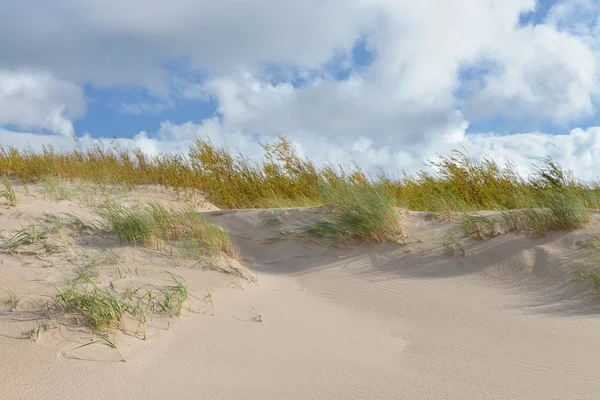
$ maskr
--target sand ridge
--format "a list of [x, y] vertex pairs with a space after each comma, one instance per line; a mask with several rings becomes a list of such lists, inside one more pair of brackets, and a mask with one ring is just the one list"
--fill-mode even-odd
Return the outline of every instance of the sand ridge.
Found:
[[[90, 249], [94, 241], [69, 243], [69, 251], [52, 255], [21, 254], [1, 256], [0, 269], [1, 285], [11, 287], [20, 300], [18, 310], [0, 309], [0, 397], [10, 399], [42, 398], [139, 399], [580, 399], [600, 399], [600, 346], [598, 304], [571, 275], [591, 262], [585, 242], [600, 235], [598, 215], [585, 229], [569, 232], [551, 232], [546, 239], [508, 233], [480, 242], [463, 238], [467, 256], [448, 254], [436, 240], [454, 227], [454, 222], [435, 219], [432, 214], [402, 211], [402, 222], [409, 235], [402, 243], [335, 245], [297, 235], [303, 225], [323, 211], [318, 208], [303, 209], [222, 211], [204, 204], [196, 209], [227, 230], [240, 251], [243, 264], [257, 280], [256, 284], [229, 274], [173, 260], [145, 249], [103, 244]], [[166, 270], [184, 277], [194, 295], [191, 307], [181, 318], [154, 321], [147, 341], [121, 334], [117, 340], [128, 361], [124, 364], [108, 348], [92, 346], [76, 351], [70, 350], [90, 337], [82, 330], [54, 329], [35, 343], [22, 334], [35, 324], [27, 313], [28, 301], [49, 290], [46, 282], [62, 273], [50, 265], [67, 267], [69, 256], [82, 264], [73, 248], [96, 252], [106, 258], [99, 278], [120, 285], [130, 282], [164, 282]], [[6, 232], [47, 213], [75, 212], [91, 217], [90, 208], [77, 202], [24, 196], [19, 208], [2, 210], [0, 224]], [[174, 204], [179, 200], [171, 194], [144, 189], [119, 195], [127, 199], [156, 199]], [[213, 294], [214, 308], [203, 299], [207, 289]], [[118, 262], [108, 257], [113, 253], [120, 257]], [[263, 322], [255, 322], [258, 311]]]

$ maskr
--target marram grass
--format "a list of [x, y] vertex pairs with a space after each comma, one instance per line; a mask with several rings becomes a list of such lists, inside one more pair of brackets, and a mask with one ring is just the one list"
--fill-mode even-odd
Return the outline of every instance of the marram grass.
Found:
[[127, 150], [115, 144], [111, 146], [99, 145], [86, 149], [63, 150], [45, 146], [41, 151], [25, 150], [0, 146], [0, 175], [9, 176], [15, 183], [43, 182], [48, 191], [59, 197], [68, 197], [56, 183], [56, 179], [86, 181], [106, 185], [134, 186], [144, 184], [158, 184], [177, 189], [194, 189], [203, 192], [208, 201], [223, 209], [292, 207], [324, 205], [331, 201], [328, 188], [349, 187], [375, 191], [386, 196], [396, 206], [418, 211], [453, 212], [463, 213], [480, 210], [550, 209], [557, 218], [550, 222], [541, 222], [540, 231], [546, 226], [562, 229], [565, 221], [567, 227], [578, 225], [585, 220], [582, 209], [600, 208], [600, 190], [597, 184], [580, 181], [549, 158], [539, 160], [532, 175], [523, 176], [512, 163], [501, 167], [492, 158], [473, 159], [457, 150], [429, 162], [430, 169], [399, 177], [391, 177], [382, 173], [373, 179], [358, 167], [349, 168], [333, 165], [318, 167], [312, 161], [299, 156], [290, 142], [281, 136], [274, 143], [263, 144], [264, 158], [258, 162], [215, 145], [208, 139], [196, 138], [187, 153], [172, 153], [149, 156], [138, 150]]

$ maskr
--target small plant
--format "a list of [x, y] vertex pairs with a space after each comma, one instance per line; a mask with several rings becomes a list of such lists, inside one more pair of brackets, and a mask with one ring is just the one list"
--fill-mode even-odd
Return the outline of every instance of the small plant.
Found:
[[482, 240], [488, 237], [496, 236], [498, 232], [495, 223], [489, 218], [481, 215], [465, 214], [460, 218], [458, 222], [460, 229], [466, 233], [473, 238], [478, 240]]
[[147, 303], [144, 304], [141, 300], [138, 299], [138, 303], [133, 310], [133, 314], [135, 315], [138, 320], [138, 331], [140, 326], [143, 326], [143, 341], [147, 340], [148, 336], [147, 329], [147, 312], [150, 305]]
[[446, 249], [449, 253], [453, 254], [459, 253], [463, 256], [467, 255], [466, 251], [459, 237], [456, 233], [452, 232], [448, 232], [444, 235], [439, 239], [438, 239], [437, 243]]
[[45, 322], [41, 323], [39, 323], [37, 327], [30, 330], [29, 335], [30, 340], [32, 340], [39, 341], [41, 337], [41, 333], [43, 332], [47, 332], [50, 328], [49, 324]]
[[5, 304], [10, 307], [11, 311], [16, 309], [18, 304], [18, 300], [15, 294], [10, 288], [6, 287], [2, 287], [1, 289], [7, 294], [7, 296], [4, 300], [4, 304]]
[[57, 200], [71, 200], [74, 198], [74, 194], [67, 186], [67, 185], [56, 178], [52, 176], [46, 176], [42, 178], [43, 190], [44, 194], [52, 197]]
[[56, 288], [57, 295], [54, 301], [63, 313], [72, 313], [79, 317], [83, 317], [83, 323], [99, 331], [113, 331], [118, 325], [122, 324], [123, 316], [128, 313], [132, 314], [132, 306], [119, 299], [116, 294], [109, 291], [99, 289], [88, 276], [85, 281], [91, 286], [91, 290], [88, 286], [79, 286], [72, 282], [68, 282], [67, 288], [62, 289]]
[[276, 226], [281, 224], [281, 219], [276, 215], [265, 215], [262, 219], [262, 226], [265, 227], [271, 227]]
[[75, 347], [72, 351], [91, 345], [93, 345], [99, 343], [108, 347], [118, 352], [118, 353], [121, 357], [121, 362], [125, 362], [127, 361], [125, 357], [116, 345], [114, 341], [109, 339], [107, 335], [102, 334], [98, 334], [100, 340], [92, 341], [88, 343]]
[[4, 188], [2, 190], [0, 187], [0, 196], [4, 197], [8, 202], [11, 207], [17, 207], [18, 203], [18, 198], [12, 186], [11, 180], [7, 177], [3, 177], [0, 181], [0, 185]]
[[188, 290], [182, 279], [170, 273], [169, 274], [173, 280], [173, 284], [167, 286], [160, 290], [161, 296], [156, 304], [162, 311], [168, 314], [177, 316], [181, 314], [184, 305], [189, 296]]
[[44, 214], [44, 221], [51, 224], [52, 226], [52, 231], [56, 233], [59, 233], [63, 231], [65, 227], [65, 221], [62, 219], [54, 215], [48, 214]]
[[256, 322], [263, 322], [263, 318], [261, 314], [253, 307], [251, 307], [254, 312], [255, 312], [255, 316], [253, 317], [253, 321]]
[[119, 204], [112, 202], [107, 202], [98, 210], [108, 223], [110, 229], [115, 235], [119, 239], [129, 245], [136, 245], [136, 243], [150, 243], [155, 236], [157, 228], [155, 222], [150, 215], [132, 211]]
[[324, 189], [324, 196], [329, 213], [329, 217], [317, 219], [305, 230], [307, 234], [318, 237], [330, 238], [336, 240], [346, 240], [355, 237], [369, 241], [383, 242], [388, 241], [397, 241], [401, 232], [400, 225], [400, 217], [391, 200], [384, 194], [368, 187], [355, 187], [348, 185], [342, 185], [335, 187], [328, 187]]
[[11, 252], [22, 246], [37, 243], [41, 241], [46, 238], [46, 233], [38, 230], [35, 225], [31, 224], [28, 228], [24, 228], [18, 231], [11, 237], [2, 244], [0, 246], [0, 251], [7, 252]]
[[585, 269], [573, 275], [573, 278], [579, 280], [583, 281], [593, 293], [600, 297], [600, 271], [591, 269]]
[[215, 314], [215, 305], [213, 297], [211, 292], [207, 289], [206, 288], [207, 296], [206, 295], [205, 299], [208, 298], [211, 304], [213, 312], [213, 317]]

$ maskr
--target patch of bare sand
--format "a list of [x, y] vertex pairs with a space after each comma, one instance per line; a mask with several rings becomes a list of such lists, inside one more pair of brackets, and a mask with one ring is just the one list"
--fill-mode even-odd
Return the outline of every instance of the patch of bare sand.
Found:
[[[402, 220], [410, 235], [404, 244], [332, 246], [296, 236], [302, 226], [322, 211], [318, 209], [266, 211], [220, 211], [208, 213], [213, 221], [225, 227], [239, 246], [245, 265], [255, 271], [259, 284], [252, 284], [228, 275], [187, 265], [173, 266], [168, 258], [128, 248], [130, 259], [122, 265], [133, 277], [141, 268], [155, 280], [165, 268], [183, 276], [198, 299], [192, 299], [191, 308], [182, 318], [155, 324], [147, 342], [121, 335], [118, 343], [128, 362], [118, 362], [119, 356], [105, 347], [89, 347], [75, 352], [71, 351], [85, 334], [55, 330], [38, 342], [21, 339], [17, 331], [31, 327], [31, 321], [11, 321], [6, 311], [0, 319], [0, 377], [0, 398], [60, 398], [229, 399], [248, 398], [281, 399], [593, 399], [600, 398], [600, 347], [598, 303], [583, 292], [582, 285], [571, 280], [571, 273], [589, 265], [589, 250], [583, 245], [588, 239], [600, 235], [597, 216], [585, 230], [554, 233], [543, 239], [510, 234], [479, 242], [464, 241], [468, 256], [446, 254], [435, 242], [454, 224], [438, 221], [426, 213], [405, 213]], [[44, 267], [28, 259], [32, 264], [25, 268], [13, 259], [9, 268], [0, 267], [0, 277], [13, 270], [9, 283], [26, 288]], [[202, 300], [205, 289], [212, 290], [214, 307]], [[28, 272], [18, 277], [17, 268]]]

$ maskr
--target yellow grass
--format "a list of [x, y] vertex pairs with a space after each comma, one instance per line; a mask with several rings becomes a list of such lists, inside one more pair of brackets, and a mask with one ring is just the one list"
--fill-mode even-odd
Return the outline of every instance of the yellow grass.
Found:
[[[566, 218], [581, 220], [580, 209], [600, 208], [600, 191], [597, 184], [578, 180], [550, 159], [539, 160], [533, 175], [525, 177], [519, 173], [513, 165], [499, 166], [490, 158], [475, 160], [458, 151], [429, 162], [431, 169], [399, 177], [391, 177], [382, 173], [373, 179], [358, 167], [348, 168], [330, 165], [318, 168], [312, 161], [299, 157], [291, 143], [281, 136], [275, 142], [264, 145], [264, 159], [254, 161], [216, 146], [207, 139], [195, 138], [188, 153], [164, 154], [149, 156], [138, 150], [129, 151], [116, 145], [110, 146], [97, 145], [86, 150], [79, 148], [69, 151], [47, 147], [40, 151], [26, 150], [0, 146], [0, 174], [24, 183], [37, 182], [52, 182], [53, 178], [130, 186], [145, 184], [157, 184], [178, 189], [194, 189], [202, 191], [210, 202], [224, 209], [284, 207], [324, 205], [324, 189], [348, 186], [371, 189], [384, 194], [397, 206], [420, 211], [451, 212], [466, 212], [485, 209], [501, 210], [554, 208]], [[548, 225], [559, 228], [569, 227], [555, 219]]]

